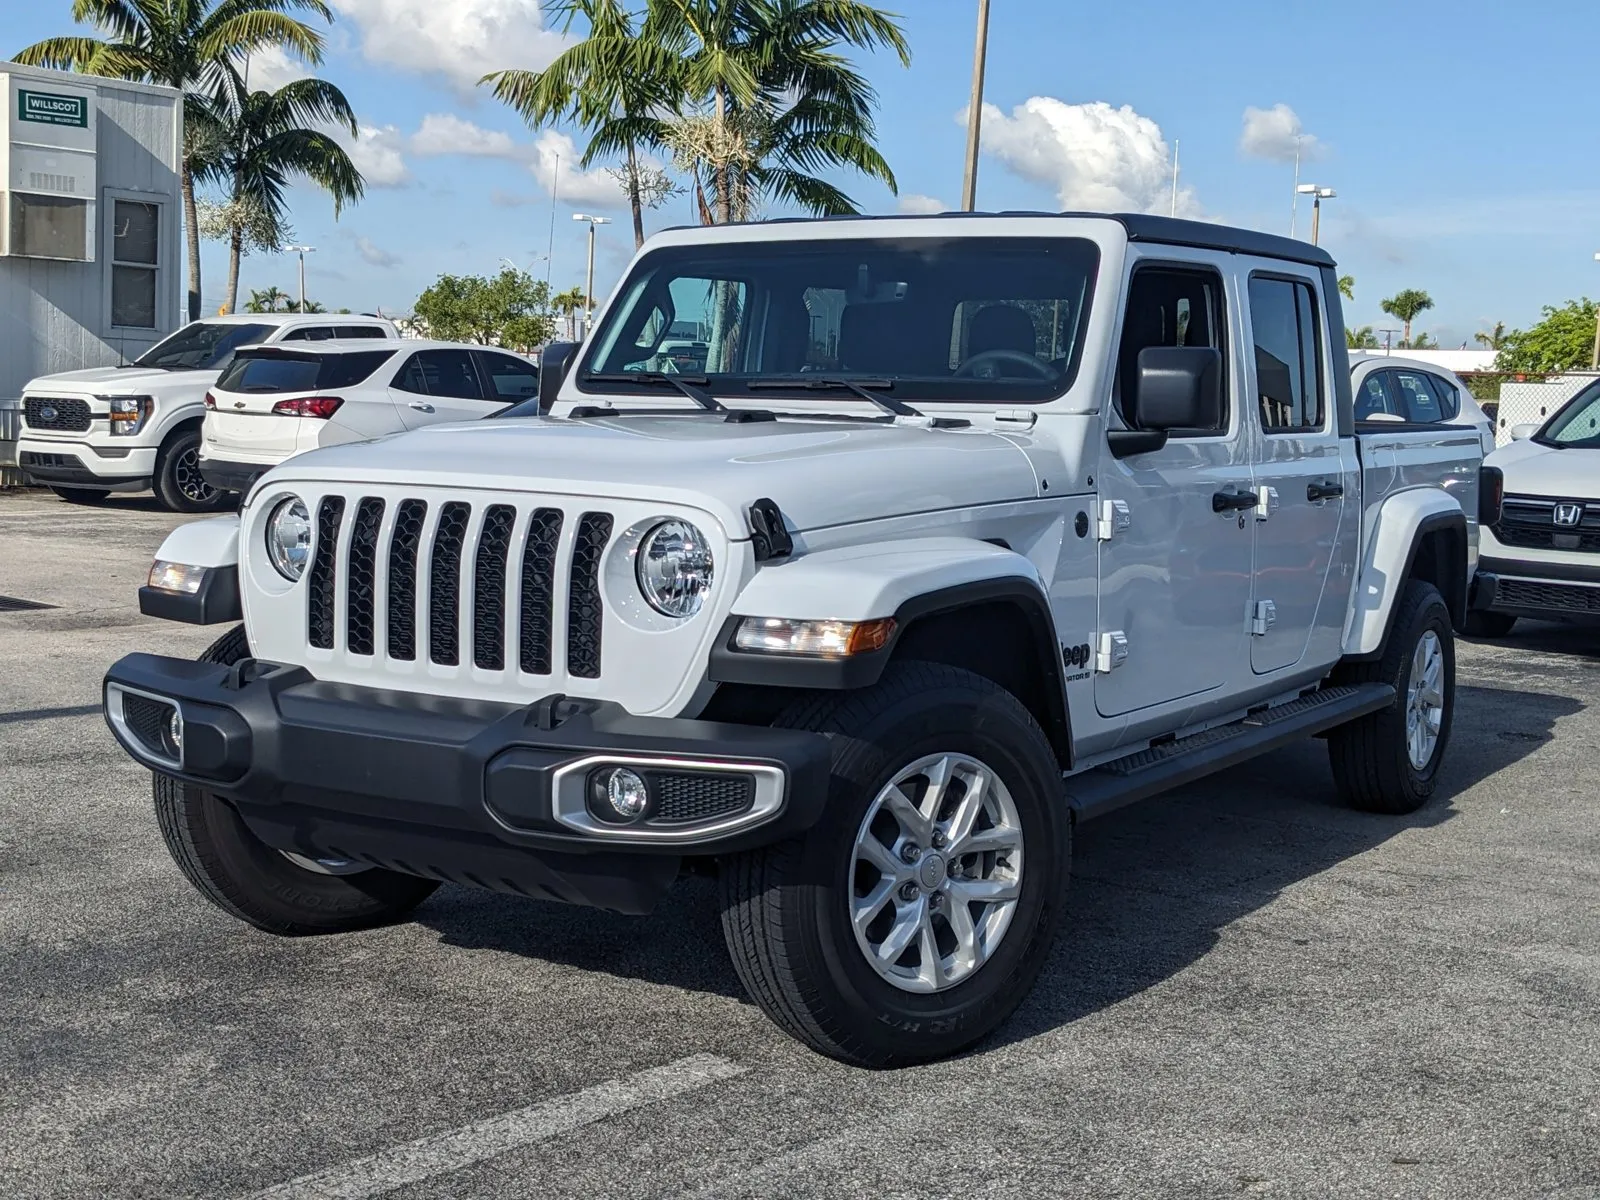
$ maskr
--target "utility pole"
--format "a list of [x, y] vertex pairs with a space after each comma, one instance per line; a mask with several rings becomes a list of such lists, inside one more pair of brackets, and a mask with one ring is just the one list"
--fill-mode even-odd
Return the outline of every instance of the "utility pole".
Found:
[[1384, 352], [1386, 356], [1390, 354], [1392, 339], [1392, 335], [1401, 331], [1393, 328], [1384, 328], [1377, 331], [1384, 335]]
[[1179, 179], [1179, 150], [1181, 143], [1175, 138], [1173, 148], [1171, 197], [1170, 216], [1175, 217], [1178, 203]]
[[1297, 208], [1300, 191], [1299, 180], [1301, 164], [1301, 135], [1297, 134], [1295, 138], [1294, 179], [1292, 201], [1290, 238], [1294, 238], [1297, 233]]
[[589, 223], [587, 280], [585, 291], [584, 339], [591, 333], [594, 310], [593, 291], [596, 226], [612, 223], [610, 218], [583, 214], [574, 214], [574, 220]]
[[297, 253], [299, 260], [299, 311], [303, 314], [306, 308], [305, 261], [305, 254], [316, 251], [314, 247], [301, 245], [284, 247], [287, 251]]
[[551, 192], [551, 204], [549, 242], [546, 259], [547, 265], [546, 281], [547, 293], [550, 285], [553, 260], [553, 251], [556, 217], [557, 192], [559, 177], [560, 157], [558, 153], [554, 158], [554, 167], [552, 175]]
[[979, 0], [978, 20], [968, 124], [968, 133], [963, 194], [963, 211], [975, 211], [977, 177], [989, 18], [990, 0]]

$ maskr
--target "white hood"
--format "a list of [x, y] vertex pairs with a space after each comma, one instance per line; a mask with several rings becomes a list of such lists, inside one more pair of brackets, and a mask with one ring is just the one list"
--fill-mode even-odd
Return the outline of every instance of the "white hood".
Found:
[[1486, 458], [1484, 465], [1498, 468], [1503, 472], [1505, 493], [1555, 498], [1600, 499], [1600, 449], [1579, 448], [1557, 449], [1524, 439], [1498, 449]]
[[878, 518], [1038, 497], [1037, 481], [1024, 453], [1008, 439], [990, 432], [820, 421], [726, 422], [713, 414], [552, 420], [532, 419], [491, 420], [437, 426], [368, 443], [332, 447], [297, 456], [266, 476], [262, 486], [294, 479], [347, 483], [400, 483], [456, 489], [479, 488], [579, 496], [644, 498], [711, 511], [733, 538], [743, 537], [746, 509], [758, 498], [774, 499], [795, 529], [803, 530]]
[[147, 394], [155, 390], [205, 386], [215, 381], [219, 374], [216, 370], [169, 370], [128, 365], [124, 367], [104, 367], [58, 373], [31, 380], [24, 389], [25, 394], [74, 394], [85, 393], [105, 395]]

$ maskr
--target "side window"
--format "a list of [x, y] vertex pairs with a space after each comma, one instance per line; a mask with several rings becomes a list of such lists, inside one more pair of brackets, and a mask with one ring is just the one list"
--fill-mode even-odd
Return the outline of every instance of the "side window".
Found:
[[1402, 403], [1401, 413], [1408, 422], [1419, 423], [1437, 423], [1444, 419], [1442, 407], [1430, 384], [1428, 376], [1420, 372], [1397, 370], [1392, 373], [1397, 385]]
[[1354, 412], [1355, 419], [1359, 421], [1380, 420], [1400, 416], [1400, 408], [1394, 397], [1389, 373], [1381, 370], [1370, 371], [1363, 381], [1355, 397]]
[[1429, 374], [1424, 377], [1439, 401], [1442, 416], [1441, 420], [1451, 420], [1460, 414], [1460, 399], [1458, 390], [1455, 386], [1439, 376]]
[[433, 350], [418, 353], [417, 358], [430, 395], [441, 397], [483, 400], [483, 394], [471, 353], [463, 350]]
[[428, 388], [421, 361], [421, 353], [411, 355], [393, 381], [392, 386], [396, 389], [412, 393], [426, 395]]
[[[1122, 398], [1129, 394], [1136, 377], [1139, 352], [1150, 347], [1211, 347], [1226, 355], [1226, 319], [1221, 277], [1211, 270], [1159, 266], [1136, 268], [1131, 282], [1117, 364], [1115, 404], [1126, 420]], [[1227, 430], [1230, 411], [1226, 382], [1220, 423], [1214, 427], [1185, 432], [1174, 436], [1206, 436]], [[1228, 378], [1224, 362], [1223, 380]]]
[[330, 340], [335, 337], [335, 329], [331, 326], [303, 326], [288, 330], [280, 340], [285, 342], [292, 341], [307, 341]]
[[351, 326], [339, 326], [335, 328], [334, 336], [338, 338], [369, 339], [384, 339], [387, 335], [386, 331], [380, 327], [368, 325], [353, 325]]
[[[158, 324], [156, 290], [159, 253], [160, 205], [117, 199], [113, 207], [112, 325], [121, 327], [156, 328]], [[83, 235], [80, 223], [77, 234], [77, 250], [59, 253], [59, 257], [82, 258]]]
[[1322, 428], [1324, 416], [1324, 386], [1321, 370], [1320, 336], [1312, 288], [1305, 282], [1253, 275], [1248, 287], [1259, 403], [1263, 428], [1269, 434], [1307, 431]]
[[497, 399], [509, 403], [516, 403], [538, 395], [538, 370], [531, 364], [502, 354], [485, 352], [480, 356]]

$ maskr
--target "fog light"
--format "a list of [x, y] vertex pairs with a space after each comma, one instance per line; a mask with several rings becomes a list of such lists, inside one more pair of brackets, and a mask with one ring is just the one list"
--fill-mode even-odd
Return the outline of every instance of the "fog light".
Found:
[[614, 768], [605, 774], [605, 799], [617, 817], [623, 820], [634, 820], [643, 815], [649, 804], [648, 786], [639, 774], [627, 768]]
[[166, 731], [169, 751], [173, 757], [181, 762], [183, 751], [184, 725], [180, 710], [174, 706], [167, 722]]
[[148, 577], [148, 586], [161, 590], [190, 595], [197, 594], [203, 582], [207, 567], [172, 562], [156, 559], [153, 564]]

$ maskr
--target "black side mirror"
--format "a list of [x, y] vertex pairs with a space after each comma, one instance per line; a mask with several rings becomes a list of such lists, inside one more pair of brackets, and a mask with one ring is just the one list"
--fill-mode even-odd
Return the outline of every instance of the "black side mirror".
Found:
[[582, 344], [569, 342], [552, 342], [544, 348], [540, 362], [538, 392], [540, 413], [549, 413], [576, 356]]
[[1210, 347], [1147, 347], [1139, 352], [1130, 418], [1141, 430], [1219, 429], [1223, 423], [1220, 351]]

